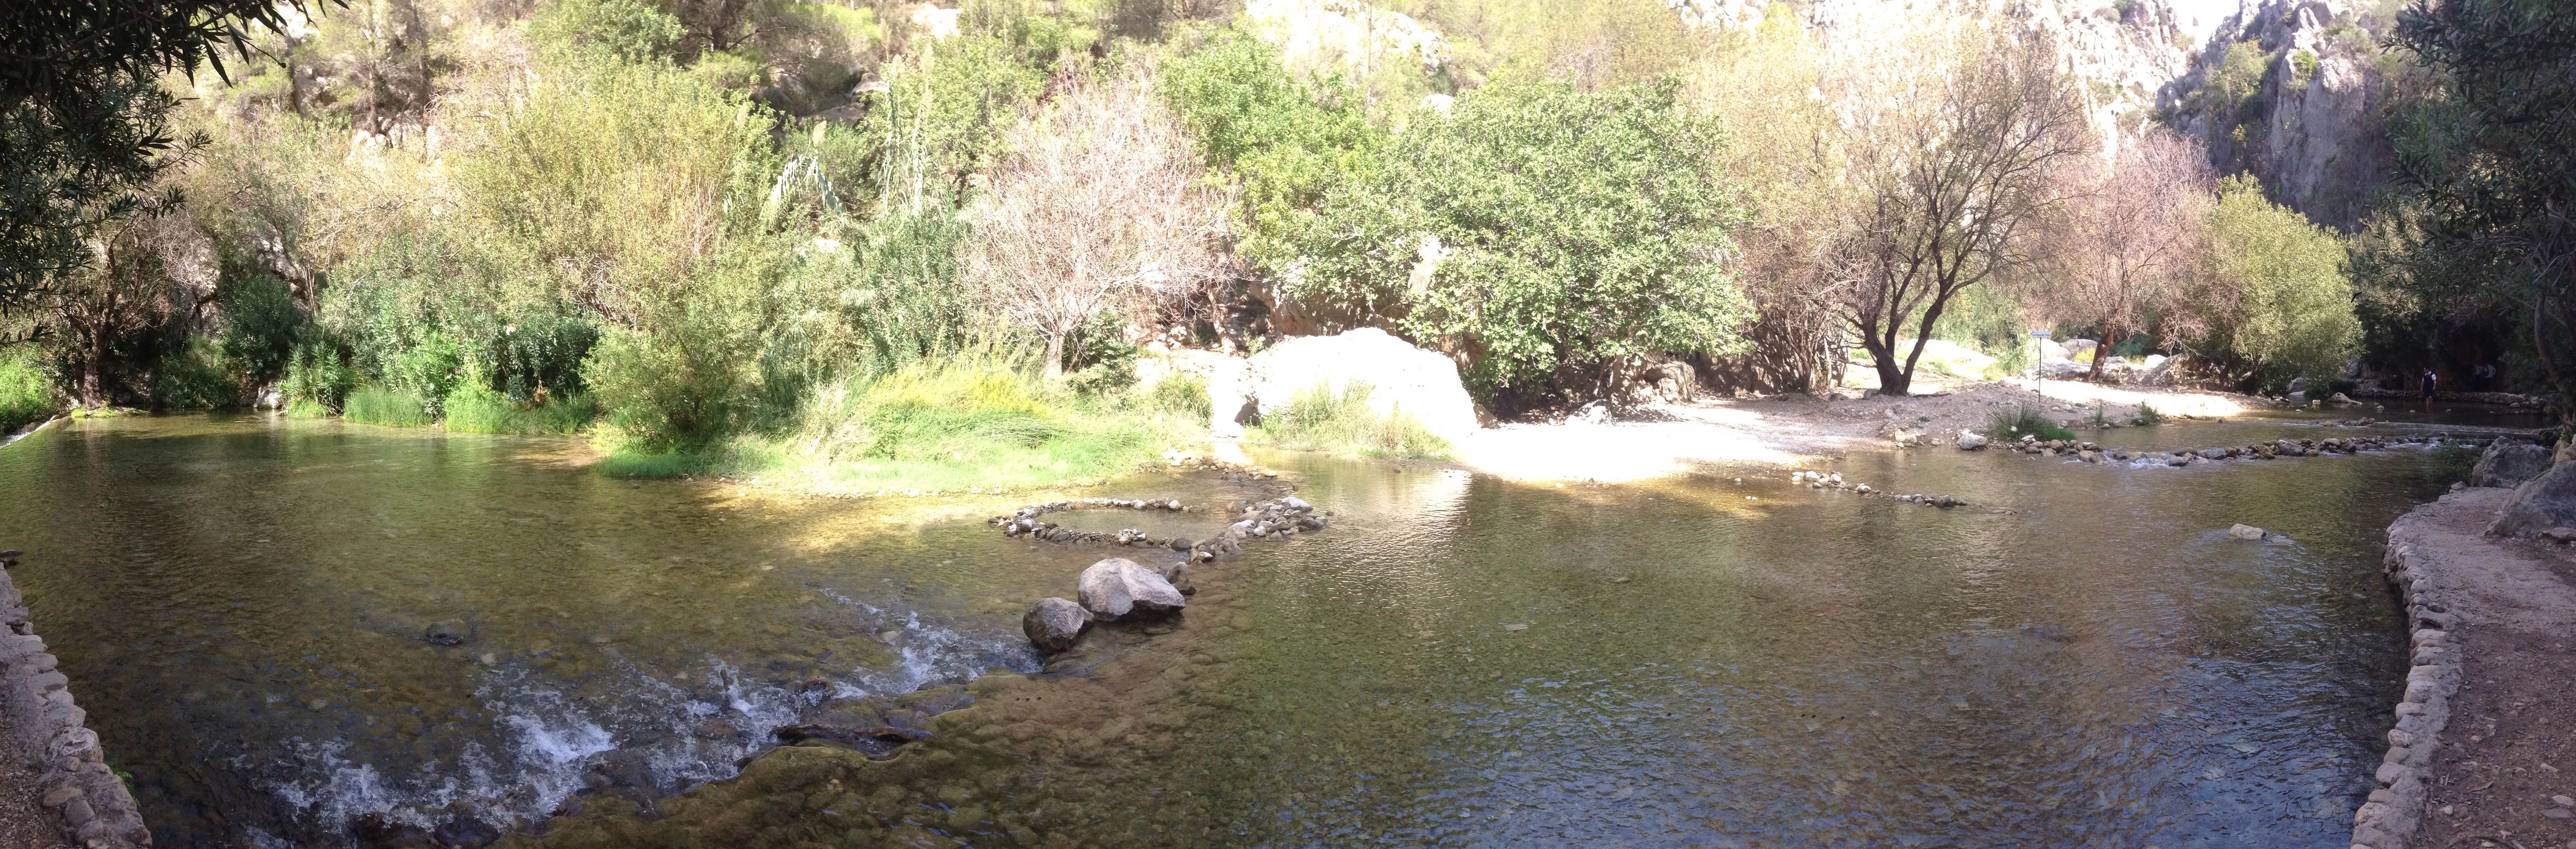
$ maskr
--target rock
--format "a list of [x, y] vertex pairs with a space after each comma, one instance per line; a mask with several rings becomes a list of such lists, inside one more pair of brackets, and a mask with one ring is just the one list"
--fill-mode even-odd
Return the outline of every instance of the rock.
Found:
[[2576, 543], [2576, 527], [2563, 527], [2554, 527], [2541, 532], [2540, 536], [2549, 540], [2562, 543]]
[[1079, 605], [1097, 618], [1106, 621], [1116, 620], [1135, 615], [1144, 616], [1168, 613], [1182, 609], [1186, 602], [1180, 591], [1161, 575], [1125, 558], [1106, 558], [1082, 571], [1078, 585]]
[[[1444, 355], [1409, 344], [1376, 328], [1359, 328], [1333, 336], [1291, 337], [1251, 358], [1249, 379], [1251, 400], [1261, 416], [1283, 410], [1296, 393], [1324, 386], [1339, 393], [1355, 382], [1369, 386], [1368, 404], [1381, 416], [1403, 411], [1433, 433], [1456, 444], [1479, 429], [1474, 404], [1461, 382], [1456, 364]], [[1228, 399], [1218, 398], [1216, 403], [1222, 407]]]
[[41, 804], [48, 808], [60, 806], [76, 798], [80, 797], [81, 793], [78, 789], [69, 787], [62, 787], [44, 794], [41, 799]]
[[435, 623], [426, 629], [423, 639], [432, 644], [443, 646], [458, 646], [470, 641], [472, 634], [470, 626], [462, 620], [448, 620]]
[[1049, 597], [1034, 603], [1023, 617], [1023, 632], [1042, 653], [1052, 654], [1071, 648], [1078, 640], [1090, 617], [1081, 604], [1059, 597]]
[[2294, 394], [2303, 393], [2309, 388], [2310, 382], [2309, 377], [2302, 377], [2294, 378], [2287, 386], [2288, 391]]
[[2265, 538], [2267, 531], [2258, 527], [2241, 524], [2234, 524], [2229, 531], [2229, 535], [2233, 538], [2243, 540], [2261, 540]]
[[2358, 405], [2358, 403], [2343, 393], [2338, 392], [2333, 394], [2327, 399], [2327, 403], [2337, 405]]
[[2552, 528], [2576, 525], [2576, 462], [2558, 464], [2516, 487], [2496, 519], [2489, 527], [2489, 534], [2503, 536], [2531, 536]]
[[2536, 444], [2498, 440], [2483, 452], [2470, 473], [2469, 485], [2481, 487], [2515, 487], [2539, 475], [2551, 465], [2551, 449]]
[[1955, 439], [1955, 443], [1959, 450], [1968, 451], [1978, 450], [1986, 446], [1990, 441], [1988, 437], [1963, 429]]
[[2225, 459], [2229, 453], [2225, 448], [2204, 448], [2196, 452], [2199, 457], [2210, 460]]

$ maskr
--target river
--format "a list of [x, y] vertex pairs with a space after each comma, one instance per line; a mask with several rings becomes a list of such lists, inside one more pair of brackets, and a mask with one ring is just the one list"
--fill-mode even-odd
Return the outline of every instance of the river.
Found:
[[[1004, 539], [980, 519], [1041, 496], [953, 501], [801, 499], [720, 481], [627, 482], [590, 473], [579, 440], [451, 435], [255, 415], [67, 421], [0, 452], [0, 543], [28, 552], [15, 578], [163, 846], [351, 845], [392, 832], [472, 843], [593, 803], [545, 839], [560, 845], [867, 845], [916, 839], [989, 845], [1413, 844], [2343, 846], [2404, 670], [2399, 613], [2377, 574], [2381, 528], [2463, 475], [2475, 452], [2456, 448], [2169, 468], [2106, 467], [1952, 449], [1856, 454], [1828, 468], [1883, 490], [1957, 495], [1970, 506], [1948, 510], [1791, 486], [1785, 474], [1753, 469], [1635, 485], [1531, 486], [1439, 468], [1268, 454], [1336, 524], [1201, 570], [1191, 610], [1174, 624], [1105, 630], [1050, 674], [1018, 635], [1018, 614], [1108, 550]], [[977, 700], [889, 761], [805, 746], [754, 761], [748, 778], [632, 808], [734, 774], [784, 725], [832, 701], [991, 674]], [[2303, 418], [2111, 430], [2103, 442], [2157, 449], [2360, 433]], [[1203, 473], [1156, 473], [1073, 493], [1221, 504], [1251, 490]], [[1068, 525], [1205, 534], [1206, 516], [1082, 511]], [[421, 637], [436, 622], [462, 622], [469, 641], [441, 647]], [[2238, 521], [2280, 532], [2271, 543], [2228, 538]]]

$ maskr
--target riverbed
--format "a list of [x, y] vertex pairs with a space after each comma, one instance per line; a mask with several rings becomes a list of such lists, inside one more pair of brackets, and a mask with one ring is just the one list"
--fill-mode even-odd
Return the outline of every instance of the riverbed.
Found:
[[[2463, 475], [2475, 452], [2454, 448], [2145, 469], [1943, 449], [1856, 454], [1823, 468], [1883, 490], [1957, 496], [1955, 510], [1799, 487], [1768, 466], [1629, 485], [1530, 486], [1448, 470], [1285, 454], [1259, 456], [1337, 520], [1328, 532], [1248, 545], [1242, 558], [1201, 569], [1190, 613], [1160, 628], [1098, 633], [1085, 665], [1048, 675], [1018, 634], [1018, 614], [1109, 550], [1002, 538], [981, 517], [1065, 494], [1223, 503], [1254, 490], [1204, 473], [1155, 473], [1097, 488], [959, 501], [798, 499], [721, 481], [624, 482], [591, 473], [581, 441], [457, 435], [243, 414], [66, 421], [0, 453], [0, 543], [28, 552], [16, 580], [164, 846], [351, 845], [400, 825], [463, 843], [534, 828], [605, 793], [669, 801], [647, 818], [604, 804], [556, 823], [563, 841], [678, 842], [679, 828], [719, 842], [864, 844], [910, 835], [991, 845], [1441, 843], [2343, 846], [2404, 668], [2398, 612], [2376, 574], [2382, 527]], [[828, 701], [995, 675], [993, 687], [888, 762], [843, 756], [825, 771], [772, 768], [783, 807], [757, 821], [711, 826], [683, 790], [734, 776], [776, 728]], [[2280, 419], [2122, 429], [2089, 439], [2168, 449], [2365, 432]], [[1066, 524], [1205, 535], [1222, 520], [1084, 510]], [[439, 622], [465, 626], [462, 646], [422, 639]], [[2240, 521], [2283, 535], [2261, 543], [2227, 537]]]

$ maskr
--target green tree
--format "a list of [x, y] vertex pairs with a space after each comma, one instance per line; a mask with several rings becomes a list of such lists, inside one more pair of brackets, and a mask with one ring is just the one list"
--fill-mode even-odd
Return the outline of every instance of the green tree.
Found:
[[679, 20], [637, 0], [556, 0], [543, 8], [528, 26], [529, 34], [550, 61], [577, 61], [595, 56], [626, 62], [644, 62], [673, 59], [672, 50], [686, 32]]
[[[160, 73], [209, 65], [223, 72], [218, 44], [244, 50], [247, 30], [284, 30], [286, 17], [307, 10], [304, 0], [66, 0], [0, 4], [0, 164], [0, 281], [0, 309], [19, 307], [49, 282], [88, 265], [96, 254], [83, 245], [99, 224], [134, 212], [142, 192], [182, 145], [168, 125], [173, 99], [156, 85]], [[166, 195], [156, 207], [173, 208], [178, 198]]]
[[2248, 176], [2221, 180], [2219, 201], [2211, 213], [2211, 273], [2195, 303], [2207, 330], [2203, 348], [2232, 373], [2277, 386], [2299, 376], [2323, 378], [2340, 374], [2361, 330], [2354, 311], [2354, 288], [2345, 270], [2346, 251], [2334, 233], [2309, 222], [2302, 214], [2264, 198], [2260, 185]]
[[1337, 77], [1328, 76], [1309, 82], [1292, 78], [1272, 46], [1238, 31], [1168, 66], [1162, 91], [1192, 132], [1210, 167], [1241, 182], [1240, 216], [1245, 235], [1238, 251], [1275, 275], [1286, 270], [1296, 258], [1291, 236], [1308, 228], [1316, 208], [1330, 188], [1370, 171], [1374, 155], [1387, 139], [1384, 131], [1370, 123], [1358, 96]]
[[[1644, 353], [1722, 351], [1735, 346], [1748, 310], [1736, 279], [1721, 264], [1738, 214], [1710, 155], [1724, 142], [1715, 122], [1689, 115], [1677, 102], [1679, 83], [1670, 80], [1588, 92], [1554, 81], [1498, 84], [1463, 95], [1446, 115], [1422, 114], [1389, 147], [1375, 176], [1333, 189], [1318, 220], [1300, 238], [1306, 261], [1289, 279], [1298, 298], [1349, 305], [1359, 313], [1392, 319], [1413, 339], [1470, 355], [1469, 381], [1481, 391], [1533, 397], [1560, 390], [1560, 369], [1583, 370]], [[1436, 258], [1436, 268], [1414, 273], [1425, 256]]]
[[2556, 393], [2562, 420], [2576, 425], [2576, 225], [2567, 212], [2576, 208], [2576, 153], [2567, 144], [2576, 134], [2576, 15], [2559, 0], [2452, 0], [2438, 4], [2416, 3], [2401, 14], [2394, 41], [2446, 76], [2442, 98], [2427, 108], [2421, 122], [2400, 139], [2397, 158], [2401, 179], [2421, 195], [2421, 239], [2409, 258], [2419, 282], [2516, 303], [2527, 338], [2521, 342]]

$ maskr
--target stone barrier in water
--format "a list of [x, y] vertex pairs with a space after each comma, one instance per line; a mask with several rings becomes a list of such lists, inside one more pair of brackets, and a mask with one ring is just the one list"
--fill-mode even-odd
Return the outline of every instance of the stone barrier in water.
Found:
[[[148, 846], [153, 842], [127, 786], [106, 763], [97, 735], [85, 727], [86, 712], [75, 703], [57, 658], [49, 653], [5, 568], [0, 568], [0, 720], [16, 733], [0, 740], [0, 754], [40, 765], [37, 790], [42, 807], [60, 817], [66, 831], [90, 849]], [[0, 567], [15, 567], [18, 551], [0, 552]]]
[[2355, 813], [2351, 844], [2360, 849], [2405, 849], [2420, 827], [2427, 801], [2436, 745], [2451, 713], [2450, 701], [2461, 680], [2461, 662], [2453, 633], [2459, 623], [2452, 610], [2458, 603], [2453, 576], [2440, 574], [2435, 560], [2419, 555], [2412, 525], [2403, 517], [2392, 525], [2382, 573], [2403, 597], [2409, 625], [2410, 666], [2400, 703], [2396, 706], [2394, 727], [2386, 734], [2390, 747], [2375, 775], [2377, 786]]

